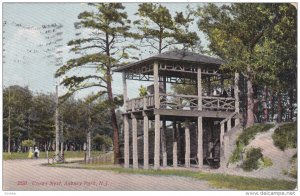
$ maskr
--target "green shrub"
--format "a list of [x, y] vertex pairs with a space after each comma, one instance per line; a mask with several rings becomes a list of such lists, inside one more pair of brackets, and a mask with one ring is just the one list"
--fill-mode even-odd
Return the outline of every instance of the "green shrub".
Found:
[[139, 96], [142, 97], [146, 96], [147, 94], [147, 88], [141, 85], [139, 89], [138, 88], [139, 92]]
[[246, 156], [246, 158], [242, 165], [243, 170], [248, 171], [250, 171], [255, 170], [259, 168], [259, 158], [260, 160], [263, 156], [263, 155], [260, 148], [251, 148], [247, 151]]
[[267, 168], [265, 167], [271, 167], [273, 164], [272, 160], [268, 157], [265, 157], [265, 155], [262, 159], [263, 163], [263, 167]]
[[288, 175], [293, 178], [297, 178], [297, 154], [296, 154], [291, 158], [290, 163], [291, 161], [291, 167], [288, 172]]
[[291, 123], [285, 124], [276, 129], [273, 135], [272, 136], [275, 147], [276, 146], [282, 150], [284, 150], [287, 148], [296, 148], [297, 146], [297, 126], [296, 121], [295, 123]]
[[112, 146], [113, 141], [112, 140], [109, 136], [103, 135], [101, 135], [97, 134], [93, 139], [93, 143], [95, 144], [96, 150], [100, 150], [104, 151], [108, 148]]
[[264, 157], [261, 157], [258, 161], [258, 168], [264, 168], [271, 167], [273, 164], [272, 160], [268, 157], [262, 156]]
[[234, 163], [239, 161], [242, 153], [244, 149], [244, 147], [248, 145], [250, 140], [254, 139], [256, 134], [261, 132], [265, 132], [274, 127], [274, 125], [272, 124], [258, 124], [244, 130], [240, 135], [237, 140], [235, 149], [229, 160], [230, 163]]
[[22, 142], [22, 146], [25, 147], [33, 147], [35, 144], [36, 143], [32, 140], [23, 140]]
[[244, 147], [243, 143], [240, 143], [236, 144], [236, 147], [233, 152], [229, 160], [230, 163], [234, 163], [239, 161], [241, 158], [241, 153], [243, 152], [245, 145]]
[[297, 178], [297, 167], [296, 163], [292, 165], [290, 171], [289, 172], [289, 176], [293, 178]]

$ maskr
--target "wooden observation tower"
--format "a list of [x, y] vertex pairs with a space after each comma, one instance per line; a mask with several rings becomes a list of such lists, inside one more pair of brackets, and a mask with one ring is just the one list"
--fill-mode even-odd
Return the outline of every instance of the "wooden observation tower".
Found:
[[[143, 162], [143, 168], [148, 169], [152, 161], [154, 169], [167, 166], [171, 162], [173, 167], [183, 166], [190, 167], [192, 161], [201, 169], [204, 164], [222, 166], [228, 159], [230, 148], [229, 134], [232, 129], [239, 125], [239, 110], [238, 81], [239, 75], [236, 73], [232, 75], [221, 73], [219, 67], [224, 62], [218, 59], [182, 50], [170, 51], [133, 63], [118, 67], [115, 71], [123, 73], [124, 105], [125, 110], [123, 114], [124, 124], [124, 164], [125, 168], [129, 168], [132, 160], [133, 168], [139, 168], [139, 163]], [[128, 99], [127, 94], [127, 80], [149, 81], [154, 83], [148, 87], [149, 90], [148, 95], [132, 99]], [[196, 93], [184, 94], [167, 93], [167, 83], [174, 84], [183, 84], [194, 85]], [[139, 130], [142, 134], [141, 142], [144, 143], [140, 149], [138, 146], [138, 121], [143, 121], [143, 129]], [[153, 160], [149, 156], [150, 142], [153, 144]], [[151, 139], [149, 136], [149, 125], [155, 134]], [[138, 151], [142, 151], [144, 155], [140, 156]], [[171, 147], [167, 148], [166, 141]], [[182, 152], [177, 152], [180, 147]], [[226, 92], [224, 85], [228, 87]]]

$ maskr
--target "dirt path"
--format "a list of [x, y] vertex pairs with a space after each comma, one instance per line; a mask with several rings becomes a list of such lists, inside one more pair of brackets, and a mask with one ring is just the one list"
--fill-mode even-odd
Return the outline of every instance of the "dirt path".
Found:
[[46, 162], [45, 158], [44, 160], [15, 160], [3, 161], [3, 190], [7, 191], [30, 190], [107, 190], [129, 190], [127, 191], [136, 190], [188, 190], [216, 190], [205, 181], [202, 181], [190, 178], [180, 177], [152, 176], [138, 175], [122, 174], [106, 171], [87, 170], [81, 169], [58, 168], [42, 166], [41, 164]]

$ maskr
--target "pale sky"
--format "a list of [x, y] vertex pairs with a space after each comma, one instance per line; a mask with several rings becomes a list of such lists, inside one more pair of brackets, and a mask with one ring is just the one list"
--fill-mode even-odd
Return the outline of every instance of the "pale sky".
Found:
[[[58, 51], [44, 52], [48, 47], [44, 46], [47, 42], [43, 29], [41, 30], [42, 25], [55, 23], [64, 25], [60, 32], [63, 32], [61, 44], [63, 45], [62, 50], [62, 55], [64, 64], [69, 59], [75, 56], [70, 53], [66, 43], [75, 38], [75, 34], [81, 32], [74, 29], [74, 22], [78, 21], [77, 17], [80, 12], [87, 10], [91, 10], [90, 6], [83, 3], [3, 3], [3, 21], [7, 22], [3, 26], [3, 87], [16, 84], [22, 86], [27, 86], [35, 92], [42, 92], [46, 93], [54, 91], [56, 79], [53, 77], [57, 68], [53, 62], [53, 57], [45, 57], [54, 54]], [[129, 98], [138, 96], [138, 88], [141, 84], [145, 86], [148, 83], [128, 81], [128, 92]], [[134, 13], [137, 13], [138, 3], [124, 3], [128, 16], [132, 20], [137, 19]], [[122, 82], [120, 74], [114, 74], [113, 79], [113, 89], [115, 94], [122, 94]], [[176, 11], [184, 11], [187, 3], [163, 3], [173, 14]], [[77, 94], [76, 97], [83, 97], [94, 90], [89, 90]], [[192, 8], [196, 8], [204, 3], [190, 3]], [[202, 42], [206, 43], [204, 36], [200, 33], [200, 38]], [[60, 86], [60, 95], [66, 91]], [[195, 24], [195, 31], [198, 31]], [[144, 55], [143, 58], [148, 57]]]

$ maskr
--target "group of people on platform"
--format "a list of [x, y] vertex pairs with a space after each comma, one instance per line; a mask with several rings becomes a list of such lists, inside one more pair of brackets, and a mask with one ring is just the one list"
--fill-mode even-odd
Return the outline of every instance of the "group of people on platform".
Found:
[[220, 89], [216, 89], [216, 87], [213, 91], [212, 96], [216, 96], [223, 97], [225, 98], [230, 97], [234, 98], [234, 89], [232, 88], [227, 90], [229, 91], [226, 91], [226, 89], [223, 89], [223, 91]]
[[[205, 92], [204, 90], [203, 95], [206, 96], [223, 97], [225, 98], [230, 97], [234, 98], [234, 89], [232, 86], [226, 90], [224, 87], [223, 89], [220, 87], [214, 87], [212, 91], [210, 90], [209, 90]], [[149, 95], [153, 95], [154, 93], [154, 85], [150, 85], [146, 87], [146, 94]], [[162, 83], [160, 83], [159, 86], [159, 92], [162, 93], [166, 93], [166, 90], [164, 88]], [[142, 86], [139, 88], [141, 89], [144, 87]]]

